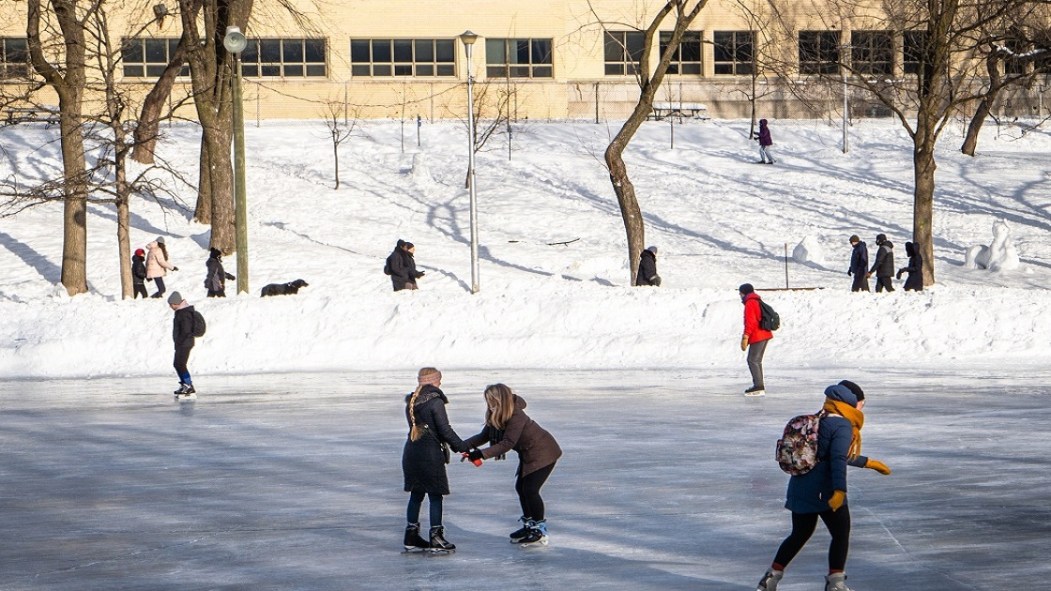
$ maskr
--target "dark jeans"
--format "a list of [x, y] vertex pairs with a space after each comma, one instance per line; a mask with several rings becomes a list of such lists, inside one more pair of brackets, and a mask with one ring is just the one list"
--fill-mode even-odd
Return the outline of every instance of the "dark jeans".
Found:
[[225, 288], [218, 290], [213, 290], [209, 289], [207, 293], [207, 297], [226, 297], [225, 292]]
[[515, 489], [519, 496], [523, 516], [536, 521], [545, 520], [545, 509], [543, 500], [540, 495], [540, 490], [555, 467], [555, 462], [525, 476], [521, 476], [522, 465], [519, 465], [519, 475], [516, 481]]
[[191, 384], [191, 377], [187, 367], [188, 359], [194, 344], [188, 346], [182, 345], [176, 345], [173, 365], [180, 379], [180, 383]]
[[814, 532], [819, 516], [825, 524], [832, 538], [829, 548], [828, 561], [830, 572], [839, 572], [844, 571], [849, 547], [849, 539], [851, 523], [848, 505], [844, 505], [837, 511], [828, 510], [818, 514], [812, 513], [792, 513], [792, 530], [788, 537], [784, 540], [778, 550], [774, 560], [775, 564], [783, 568], [787, 566], [804, 546]]
[[864, 271], [859, 273], [855, 272], [853, 276], [853, 281], [851, 289], [853, 293], [861, 291], [868, 292], [870, 291], [868, 279]]
[[883, 277], [877, 276], [875, 291], [877, 293], [884, 291], [891, 292], [895, 291], [892, 284], [893, 280], [892, 276], [887, 276]]
[[164, 282], [162, 277], [157, 277], [153, 279], [155, 283], [157, 288], [157, 292], [150, 297], [157, 298], [162, 297], [166, 290]]
[[148, 298], [148, 293], [146, 288], [144, 284], [140, 283], [134, 283], [133, 286], [133, 297], [137, 299], [139, 297]]
[[762, 363], [766, 347], [770, 339], [750, 344], [748, 348], [747, 357], [747, 363], [753, 383], [753, 387], [763, 389], [765, 387]]
[[443, 511], [443, 495], [437, 494], [430, 494], [423, 491], [413, 490], [410, 494], [406, 515], [408, 523], [414, 524], [418, 523], [423, 501], [425, 495], [429, 496], [429, 508], [430, 526], [433, 527], [442, 525]]

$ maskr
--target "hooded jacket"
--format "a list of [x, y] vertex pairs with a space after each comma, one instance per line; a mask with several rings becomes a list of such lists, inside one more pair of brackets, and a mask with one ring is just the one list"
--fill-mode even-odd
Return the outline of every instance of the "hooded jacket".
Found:
[[163, 247], [155, 240], [147, 244], [147, 255], [146, 260], [147, 278], [154, 278], [166, 276], [168, 270], [174, 270], [174, 265], [169, 261], [164, 247]]
[[762, 118], [759, 122], [759, 126], [758, 139], [760, 146], [768, 146], [772, 145], [772, 139], [770, 131], [768, 127], [768, 121]]
[[515, 405], [513, 413], [502, 431], [486, 424], [481, 432], [469, 438], [465, 442], [468, 448], [475, 448], [487, 442], [491, 442], [490, 446], [481, 450], [484, 460], [501, 456], [512, 450], [518, 453], [520, 462], [517, 476], [523, 477], [554, 463], [560, 458], [563, 452], [554, 437], [523, 412], [527, 405], [525, 400], [519, 396], [514, 396]]
[[878, 277], [893, 277], [895, 272], [893, 250], [893, 245], [891, 241], [885, 239], [878, 242], [879, 247], [872, 267], [870, 271]]
[[923, 259], [917, 244], [913, 242], [905, 242], [905, 251], [908, 257], [908, 266], [903, 268], [898, 271], [899, 279], [902, 272], [909, 274], [904, 285], [904, 290], [908, 291], [912, 290], [917, 291], [923, 291]]
[[869, 261], [867, 245], [864, 241], [860, 241], [853, 246], [849, 269], [850, 273], [854, 275], [865, 275], [869, 269], [868, 265]]
[[636, 279], [636, 286], [659, 286], [660, 284], [656, 266], [656, 255], [651, 251], [647, 249], [642, 252]]
[[222, 252], [215, 248], [210, 248], [210, 256], [206, 263], [206, 277], [204, 285], [209, 291], [218, 292], [225, 290], [225, 280], [235, 278], [231, 275], [226, 273], [221, 261]]

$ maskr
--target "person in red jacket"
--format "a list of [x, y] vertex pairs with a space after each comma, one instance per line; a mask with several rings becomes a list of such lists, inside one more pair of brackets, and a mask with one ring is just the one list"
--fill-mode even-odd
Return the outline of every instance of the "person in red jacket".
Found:
[[752, 381], [752, 386], [744, 391], [746, 396], [760, 396], [765, 394], [765, 387], [762, 363], [768, 341], [774, 336], [771, 332], [760, 328], [761, 309], [759, 304], [760, 298], [751, 284], [746, 283], [739, 286], [739, 294], [744, 305], [744, 330], [741, 342], [741, 351], [747, 351], [747, 362]]

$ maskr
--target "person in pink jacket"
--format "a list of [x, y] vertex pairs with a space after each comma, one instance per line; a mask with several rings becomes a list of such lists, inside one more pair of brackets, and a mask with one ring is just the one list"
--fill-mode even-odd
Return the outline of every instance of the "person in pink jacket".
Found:
[[746, 396], [762, 396], [765, 392], [765, 387], [762, 363], [768, 341], [774, 336], [771, 332], [760, 327], [760, 321], [762, 314], [759, 303], [760, 298], [751, 284], [746, 283], [739, 286], [739, 294], [744, 305], [744, 330], [741, 342], [741, 351], [747, 351], [747, 362], [752, 381], [752, 386], [744, 391]]
[[168, 270], [176, 271], [179, 269], [170, 262], [163, 237], [158, 237], [147, 245], [148, 253], [146, 259], [146, 264], [147, 280], [154, 281], [157, 287], [157, 291], [150, 297], [155, 298], [161, 298], [166, 290], [163, 278], [166, 276]]

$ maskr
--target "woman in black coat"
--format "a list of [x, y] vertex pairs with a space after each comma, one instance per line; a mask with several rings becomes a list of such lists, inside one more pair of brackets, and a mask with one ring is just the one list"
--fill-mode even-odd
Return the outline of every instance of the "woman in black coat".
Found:
[[905, 242], [905, 251], [909, 258], [907, 267], [897, 270], [897, 278], [900, 280], [902, 273], [909, 273], [903, 288], [906, 291], [923, 291], [923, 259], [918, 244], [914, 242]]
[[[403, 452], [402, 464], [404, 477], [404, 490], [410, 494], [407, 510], [407, 525], [405, 533], [404, 544], [406, 550], [425, 549], [449, 551], [455, 549], [454, 545], [445, 540], [442, 519], [443, 496], [450, 493], [446, 469], [449, 458], [449, 447], [458, 452], [465, 452], [469, 449], [450, 425], [445, 407], [449, 400], [439, 387], [441, 383], [441, 372], [434, 368], [424, 368], [418, 371], [418, 387], [406, 399], [406, 416], [410, 430]], [[424, 540], [419, 534], [419, 516], [425, 494], [430, 499], [430, 540]]]

